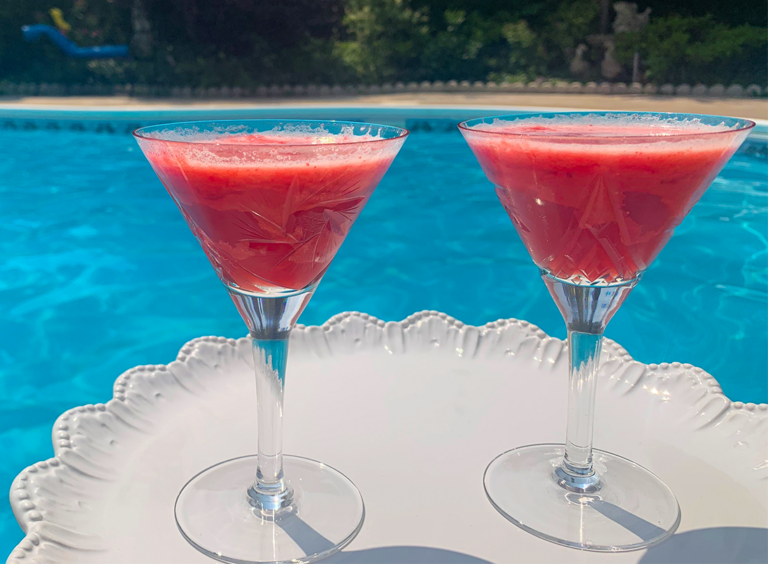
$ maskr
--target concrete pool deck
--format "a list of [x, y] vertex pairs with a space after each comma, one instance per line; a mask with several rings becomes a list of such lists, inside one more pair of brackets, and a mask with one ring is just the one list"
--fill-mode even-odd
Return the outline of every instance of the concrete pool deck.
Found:
[[768, 98], [700, 98], [669, 96], [565, 94], [524, 94], [483, 92], [429, 93], [412, 93], [327, 97], [277, 97], [236, 99], [179, 99], [130, 97], [126, 96], [0, 97], [0, 109], [52, 109], [75, 110], [96, 109], [116, 111], [122, 110], [241, 109], [275, 108], [281, 106], [345, 107], [358, 106], [387, 108], [414, 107], [530, 108], [553, 109], [655, 111], [723, 115], [762, 120], [768, 119]]

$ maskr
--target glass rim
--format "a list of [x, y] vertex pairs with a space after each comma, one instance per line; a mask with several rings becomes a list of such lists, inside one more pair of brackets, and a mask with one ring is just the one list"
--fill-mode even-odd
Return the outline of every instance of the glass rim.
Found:
[[[597, 140], [642, 139], [653, 140], [703, 137], [737, 133], [752, 130], [757, 123], [750, 119], [716, 115], [671, 112], [623, 111], [612, 111], [587, 110], [579, 111], [530, 112], [514, 114], [495, 115], [465, 120], [457, 125], [462, 132], [467, 131], [472, 133], [512, 137], [524, 137], [544, 140], [549, 139], [568, 139], [572, 141], [585, 140]], [[529, 132], [495, 131], [484, 129], [474, 129], [471, 123], [481, 123], [485, 120], [496, 119], [514, 121], [531, 118], [543, 118], [563, 116], [589, 116], [587, 115], [604, 116], [616, 115], [620, 116], [647, 115], [683, 118], [700, 118], [730, 120], [737, 122], [733, 129], [714, 131], [694, 131], [681, 133], [673, 132], [668, 134], [656, 135], [638, 134], [592, 135], [588, 133], [576, 135], [571, 135], [555, 132]]]
[[[139, 140], [186, 145], [204, 145], [227, 146], [243, 148], [264, 147], [282, 147], [286, 148], [307, 147], [330, 147], [334, 146], [389, 142], [405, 138], [411, 133], [408, 129], [390, 125], [365, 122], [357, 122], [341, 120], [287, 119], [258, 119], [202, 120], [195, 120], [163, 123], [139, 127], [132, 132], [133, 137]], [[273, 122], [280, 124], [334, 124], [358, 126], [359, 125], [384, 128], [397, 131], [397, 135], [393, 137], [384, 139], [367, 139], [335, 141], [319, 144], [297, 143], [237, 143], [219, 142], [215, 140], [187, 140], [167, 139], [146, 136], [145, 133], [152, 129], [173, 126], [185, 126], [207, 124], [254, 124]]]

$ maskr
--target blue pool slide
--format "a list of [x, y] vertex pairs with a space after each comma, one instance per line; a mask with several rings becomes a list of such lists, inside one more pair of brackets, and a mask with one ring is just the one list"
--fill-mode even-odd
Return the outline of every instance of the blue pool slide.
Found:
[[27, 41], [33, 41], [44, 35], [48, 37], [68, 56], [78, 58], [89, 58], [93, 59], [102, 58], [122, 58], [129, 57], [129, 49], [127, 45], [110, 45], [87, 47], [81, 47], [65, 37], [60, 31], [53, 27], [48, 25], [37, 24], [37, 25], [22, 26], [22, 31], [24, 36]]

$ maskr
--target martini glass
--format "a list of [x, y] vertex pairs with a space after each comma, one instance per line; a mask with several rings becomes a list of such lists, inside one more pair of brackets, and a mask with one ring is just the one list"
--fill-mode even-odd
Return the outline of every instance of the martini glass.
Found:
[[484, 477], [485, 492], [496, 509], [519, 527], [546, 540], [578, 549], [615, 552], [646, 548], [664, 540], [678, 528], [680, 509], [672, 491], [650, 471], [620, 456], [592, 448], [595, 390], [604, 328], [672, 234], [754, 126], [752, 121], [722, 117], [655, 113], [583, 113], [579, 112], [505, 116], [464, 121], [459, 127], [511, 219], [564, 318], [568, 329], [569, 373], [566, 443], [524, 446], [504, 453], [490, 463]]
[[257, 392], [258, 454], [224, 461], [198, 473], [188, 481], [176, 499], [175, 516], [180, 532], [195, 548], [215, 560], [234, 563], [281, 562], [312, 562], [341, 550], [358, 534], [364, 520], [364, 505], [358, 489], [342, 473], [317, 461], [282, 454], [284, 384], [290, 333], [350, 229], [406, 139], [407, 130], [394, 127], [345, 122], [250, 120], [246, 121], [194, 122], [143, 127], [134, 133], [140, 147], [178, 207], [228, 291], [252, 338]]

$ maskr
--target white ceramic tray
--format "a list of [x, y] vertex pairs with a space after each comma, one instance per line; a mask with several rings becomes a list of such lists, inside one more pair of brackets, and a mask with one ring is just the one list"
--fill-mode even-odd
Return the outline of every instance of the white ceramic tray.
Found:
[[[731, 403], [710, 375], [687, 364], [646, 365], [633, 361], [624, 349], [609, 340], [604, 347], [597, 403], [595, 446], [630, 458], [657, 473], [675, 491], [682, 509], [682, 524], [676, 536], [649, 551], [605, 555], [566, 549], [535, 538], [506, 521], [486, 499], [481, 481], [485, 467], [499, 453], [524, 444], [561, 441], [564, 437], [567, 361], [563, 343], [524, 321], [508, 320], [473, 328], [436, 312], [423, 312], [398, 323], [386, 323], [361, 313], [340, 314], [321, 327], [299, 327], [293, 333], [287, 381], [285, 451], [321, 460], [346, 473], [361, 490], [367, 507], [367, 518], [359, 537], [342, 553], [326, 561], [355, 563], [674, 562], [765, 562], [768, 520], [768, 405]], [[8, 563], [157, 564], [211, 562], [184, 542], [174, 523], [173, 504], [180, 487], [195, 473], [217, 462], [255, 452], [254, 384], [249, 341], [208, 337], [189, 342], [169, 366], [139, 366], [117, 378], [112, 401], [69, 410], [58, 419], [52, 431], [56, 457], [25, 469], [12, 484], [11, 507], [27, 536], [10, 555]]]

